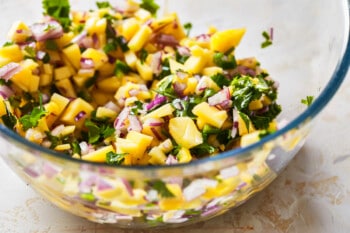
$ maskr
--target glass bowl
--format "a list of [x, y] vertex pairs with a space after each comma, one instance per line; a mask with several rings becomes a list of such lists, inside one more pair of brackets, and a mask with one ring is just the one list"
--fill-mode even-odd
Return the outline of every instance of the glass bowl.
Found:
[[[55, 205], [71, 213], [95, 222], [113, 224], [118, 227], [134, 228], [167, 227], [179, 226], [209, 219], [243, 203], [270, 184], [287, 165], [303, 145], [316, 116], [326, 105], [334, 95], [345, 77], [350, 63], [349, 24], [349, 2], [345, 0], [298, 0], [292, 1], [262, 0], [258, 1], [250, 0], [203, 0], [189, 1], [185, 0], [169, 1], [159, 1], [161, 8], [158, 15], [176, 10], [182, 22], [191, 22], [193, 26], [192, 35], [205, 31], [213, 24], [219, 29], [246, 27], [247, 32], [237, 51], [237, 56], [244, 57], [255, 56], [279, 84], [279, 101], [283, 109], [279, 117], [280, 127], [278, 131], [249, 146], [225, 152], [213, 157], [201, 159], [188, 164], [180, 164], [169, 166], [143, 166], [137, 167], [112, 166], [76, 160], [49, 150], [27, 141], [0, 124], [0, 135], [1, 155], [5, 162], [26, 182], [35, 190]], [[19, 20], [32, 23], [40, 19], [42, 11], [40, 0], [14, 0], [2, 2], [2, 9], [0, 31], [7, 32], [14, 21]], [[273, 45], [261, 50], [260, 44], [263, 40], [261, 33], [272, 28], [274, 31]], [[72, 9], [87, 9], [94, 8], [94, 1], [71, 0]], [[300, 103], [307, 96], [315, 96], [313, 103], [308, 107]], [[166, 197], [160, 193], [163, 185], [173, 192], [174, 197]], [[5, 33], [0, 37], [5, 41]]]

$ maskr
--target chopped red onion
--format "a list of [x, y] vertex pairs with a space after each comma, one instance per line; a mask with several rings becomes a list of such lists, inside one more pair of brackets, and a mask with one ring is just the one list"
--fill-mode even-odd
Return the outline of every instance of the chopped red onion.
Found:
[[202, 178], [203, 179], [198, 179], [193, 181], [184, 189], [183, 194], [186, 200], [189, 201], [193, 200], [198, 197], [204, 194], [205, 193], [207, 188], [210, 187], [215, 188], [218, 182], [218, 181], [210, 179]]
[[162, 71], [162, 52], [159, 51], [159, 52], [154, 53], [152, 58], [151, 65], [152, 70], [154, 74], [158, 76]]
[[130, 196], [133, 196], [134, 195], [132, 186], [131, 185], [129, 181], [123, 178], [121, 178], [121, 180]]
[[34, 178], [36, 178], [40, 176], [40, 171], [38, 171], [38, 168], [33, 166], [28, 166], [24, 168], [23, 171], [28, 175]]
[[178, 160], [174, 157], [176, 156], [171, 155], [170, 154], [167, 158], [165, 163], [168, 165], [177, 164], [178, 162]]
[[214, 206], [214, 207], [207, 209], [204, 210], [201, 214], [201, 216], [205, 217], [206, 216], [213, 215], [219, 211], [221, 210], [220, 206]]
[[86, 115], [86, 112], [84, 111], [79, 112], [75, 117], [74, 120], [77, 122], [81, 119]]
[[55, 176], [60, 170], [61, 169], [48, 162], [45, 162], [43, 165], [42, 170], [44, 175], [45, 175], [49, 178], [51, 178]]
[[162, 122], [152, 122], [148, 125], [154, 127], [161, 126], [165, 123]]
[[154, 38], [154, 42], [159, 45], [164, 46], [166, 46], [175, 47], [179, 45], [179, 43], [176, 38], [172, 35], [164, 34], [159, 34]]
[[116, 112], [119, 112], [120, 110], [120, 109], [114, 102], [111, 101], [107, 102], [104, 106], [104, 107]]
[[36, 56], [37, 59], [42, 60], [44, 59], [47, 54], [46, 52], [42, 51], [37, 51]]
[[149, 103], [146, 106], [146, 110], [149, 111], [152, 109], [161, 105], [167, 101], [167, 98], [165, 96], [157, 94], [153, 100]]
[[97, 186], [97, 190], [99, 191], [103, 191], [108, 190], [113, 188], [113, 186], [106, 181], [100, 178], [99, 180], [98, 178]]
[[52, 136], [59, 136], [62, 131], [63, 129], [64, 131], [65, 126], [62, 124], [61, 124], [57, 126], [51, 131]]
[[208, 98], [208, 101], [209, 105], [213, 106], [218, 105], [224, 105], [220, 107], [224, 107], [226, 108], [231, 106], [228, 106], [230, 102], [229, 103], [231, 96], [229, 90], [229, 88], [225, 87], [223, 89], [214, 95]]
[[235, 166], [233, 166], [226, 168], [225, 168], [220, 171], [220, 175], [222, 179], [226, 179], [237, 176], [239, 174], [239, 170], [237, 166], [233, 165]]
[[150, 128], [155, 137], [160, 141], [163, 139], [156, 129], [152, 127]]
[[252, 77], [256, 76], [256, 72], [255, 70], [245, 66], [240, 65], [238, 66], [229, 73], [232, 75], [240, 74], [243, 75], [247, 75]]
[[234, 138], [237, 136], [238, 130], [236, 126], [234, 125], [232, 128], [231, 133], [231, 137]]
[[128, 92], [130, 96], [137, 96], [139, 94], [140, 90], [136, 89], [130, 89]]
[[0, 79], [5, 79], [3, 80], [8, 81], [10, 79], [17, 73], [21, 70], [21, 66], [18, 63], [12, 62], [5, 65], [0, 68]]
[[210, 41], [210, 35], [208, 34], [201, 34], [195, 37], [195, 38], [197, 41], [206, 42]]
[[140, 121], [137, 117], [138, 116], [132, 115], [128, 115], [129, 124], [128, 131], [132, 131], [141, 132], [142, 130], [142, 125]]
[[191, 56], [191, 52], [189, 48], [184, 46], [177, 46], [177, 52], [182, 56]]
[[184, 80], [187, 76], [188, 78], [188, 74], [185, 72], [179, 70], [177, 71], [176, 72], [176, 76], [182, 80]]
[[0, 94], [4, 99], [8, 99], [8, 97], [12, 96], [14, 93], [9, 87], [5, 85], [1, 85], [0, 88]]
[[155, 127], [163, 125], [164, 123], [163, 121], [157, 118], [148, 118], [144, 121], [144, 125], [148, 126], [152, 126]]
[[121, 130], [125, 124], [125, 120], [127, 119], [130, 112], [130, 109], [126, 107], [126, 108], [123, 109], [115, 120], [114, 125], [114, 126], [117, 130]]
[[61, 25], [57, 21], [51, 20], [49, 21], [40, 23], [36, 23], [34, 24], [30, 27], [34, 37], [36, 41], [44, 41], [50, 39], [55, 39], [60, 38], [63, 34], [63, 29]]
[[84, 155], [89, 153], [89, 147], [87, 142], [85, 141], [83, 141], [79, 143], [79, 146], [81, 150], [81, 154]]
[[93, 69], [95, 65], [93, 60], [89, 58], [81, 58], [80, 60], [80, 64], [82, 69]]
[[174, 91], [175, 91], [177, 95], [181, 96], [185, 95], [183, 94], [185, 89], [186, 89], [187, 85], [184, 83], [175, 82], [173, 85]]
[[98, 35], [95, 33], [92, 35], [93, 48], [98, 49], [100, 46]]
[[82, 31], [82, 32], [73, 38], [71, 42], [74, 43], [80, 44], [83, 39], [87, 36], [87, 31]]

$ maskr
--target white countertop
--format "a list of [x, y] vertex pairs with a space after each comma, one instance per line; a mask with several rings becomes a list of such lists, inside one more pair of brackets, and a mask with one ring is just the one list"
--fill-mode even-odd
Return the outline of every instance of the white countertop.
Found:
[[350, 181], [349, 177], [350, 165], [350, 126], [349, 122], [350, 116], [350, 73], [340, 90], [327, 107], [318, 118], [318, 123], [313, 129], [305, 145], [288, 167], [269, 188], [265, 190], [247, 203], [240, 207], [212, 220], [179, 229], [139, 231], [115, 229], [105, 225], [95, 224], [62, 211], [43, 199], [22, 181], [0, 159], [0, 233], [121, 233], [132, 233], [136, 232], [151, 233], [166, 232], [170, 233], [179, 231], [195, 233], [210, 233], [214, 232], [225, 233], [255, 233], [259, 232], [278, 233], [286, 232], [311, 233], [350, 232]]

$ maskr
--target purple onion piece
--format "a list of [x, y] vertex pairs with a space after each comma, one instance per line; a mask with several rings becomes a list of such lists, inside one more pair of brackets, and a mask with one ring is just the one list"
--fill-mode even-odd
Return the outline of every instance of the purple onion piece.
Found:
[[148, 111], [166, 102], [167, 100], [167, 98], [165, 96], [157, 94], [155, 98], [149, 103], [146, 106], [146, 110]]
[[75, 117], [74, 120], [77, 122], [81, 119], [86, 115], [86, 112], [84, 111], [79, 112]]
[[9, 63], [0, 68], [0, 79], [7, 81], [10, 79], [17, 73], [21, 70], [21, 66], [18, 63], [12, 62], [10, 63]]
[[63, 29], [61, 25], [56, 21], [51, 19], [50, 21], [40, 23], [36, 23], [31, 26], [31, 30], [33, 34], [34, 39], [37, 41], [44, 41], [50, 39], [55, 39], [60, 38], [63, 34]]

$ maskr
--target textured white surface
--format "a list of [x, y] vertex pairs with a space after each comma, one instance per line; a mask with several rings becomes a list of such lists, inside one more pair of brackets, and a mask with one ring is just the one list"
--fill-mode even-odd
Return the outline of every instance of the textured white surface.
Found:
[[71, 215], [60, 210], [41, 198], [16, 176], [4, 163], [0, 160], [0, 233], [7, 233], [132, 233], [141, 232], [145, 233], [176, 232], [210, 233], [214, 232], [227, 233], [249, 233], [266, 232], [271, 233], [300, 232], [307, 233], [350, 232], [350, 222], [348, 218], [350, 214], [350, 179], [348, 179], [350, 168], [350, 146], [349, 131], [350, 107], [348, 101], [350, 97], [350, 76], [349, 74], [339, 92], [318, 118], [318, 123], [309, 136], [306, 144], [287, 168], [271, 186], [244, 205], [212, 220], [179, 229], [159, 230], [124, 230], [112, 228], [107, 225], [95, 224]]

